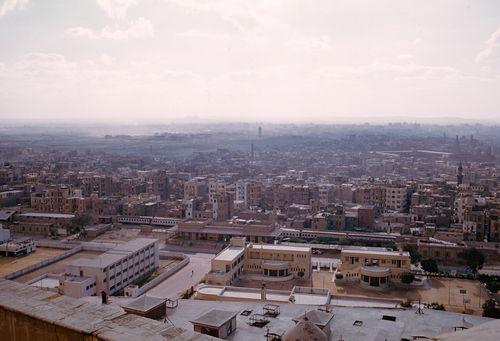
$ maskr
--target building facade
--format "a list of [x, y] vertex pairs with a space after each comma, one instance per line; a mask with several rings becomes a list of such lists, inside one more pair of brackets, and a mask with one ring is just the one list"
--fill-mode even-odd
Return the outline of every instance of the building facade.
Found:
[[[411, 264], [409, 252], [395, 251], [376, 251], [359, 249], [357, 250], [341, 250], [341, 263], [336, 272], [342, 274], [341, 281], [354, 282], [358, 282], [363, 285], [373, 287], [388, 288], [390, 282], [399, 282], [403, 273], [411, 271]], [[336, 280], [340, 280], [336, 274]]]
[[92, 259], [78, 259], [69, 264], [66, 269], [66, 273], [60, 279], [60, 290], [63, 294], [74, 297], [79, 297], [95, 295], [104, 292], [110, 296], [122, 290], [127, 286], [135, 283], [153, 272], [159, 265], [159, 254], [158, 239], [138, 238], [118, 246]]

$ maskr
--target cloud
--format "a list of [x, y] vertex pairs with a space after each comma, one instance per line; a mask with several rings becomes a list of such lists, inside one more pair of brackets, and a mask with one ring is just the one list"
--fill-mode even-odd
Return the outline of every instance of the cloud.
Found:
[[496, 31], [492, 33], [490, 37], [486, 42], [486, 48], [481, 51], [477, 55], [475, 59], [478, 63], [500, 58], [500, 26]]
[[0, 0], [0, 16], [4, 16], [6, 14], [10, 11], [17, 9], [24, 9], [26, 6], [30, 1], [31, 0]]
[[109, 17], [117, 19], [122, 19], [126, 17], [127, 12], [130, 7], [136, 4], [136, 0], [96, 0], [98, 6], [103, 10], [104, 10]]
[[73, 27], [65, 30], [65, 34], [69, 36], [76, 37], [81, 37], [89, 39], [98, 39], [99, 35], [93, 30], [89, 28], [83, 27]]
[[302, 36], [291, 39], [285, 43], [286, 47], [295, 52], [303, 51], [310, 52], [323, 51], [327, 51], [331, 49], [331, 45], [330, 44], [331, 40], [329, 36], [323, 35], [321, 36]]
[[227, 40], [231, 38], [232, 38], [232, 36], [228, 34], [220, 33], [210, 33], [205, 31], [193, 29], [188, 30], [177, 34], [177, 36], [196, 39], [211, 40]]
[[336, 80], [378, 80], [383, 79], [388, 80], [399, 81], [406, 80], [404, 81], [443, 82], [460, 79], [461, 73], [457, 70], [448, 66], [422, 65], [411, 62], [403, 64], [379, 63], [375, 63], [353, 67], [349, 66], [341, 67], [326, 67], [318, 69], [318, 74], [324, 77]]
[[155, 31], [152, 22], [144, 18], [141, 17], [130, 22], [127, 27], [115, 25], [111, 26], [105, 26], [99, 31], [94, 30], [86, 27], [73, 27], [65, 30], [65, 34], [72, 37], [79, 37], [92, 40], [101, 39], [119, 40], [136, 39], [142, 39], [154, 36]]

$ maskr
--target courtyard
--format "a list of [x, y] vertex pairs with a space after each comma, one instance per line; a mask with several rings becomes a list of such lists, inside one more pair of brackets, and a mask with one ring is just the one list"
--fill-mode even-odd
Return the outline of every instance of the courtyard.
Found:
[[482, 305], [487, 298], [486, 288], [479, 282], [474, 280], [442, 278], [428, 278], [427, 282], [424, 286], [420, 287], [405, 288], [404, 286], [398, 287], [392, 287], [387, 291], [376, 291], [367, 289], [355, 283], [338, 286], [332, 281], [333, 273], [328, 271], [314, 271], [313, 276], [313, 287], [329, 289], [332, 295], [350, 296], [368, 298], [395, 299], [402, 301], [408, 299], [415, 302], [419, 301], [423, 304], [436, 302], [443, 305], [447, 311], [463, 313], [465, 309], [475, 315], [481, 315], [482, 311]]

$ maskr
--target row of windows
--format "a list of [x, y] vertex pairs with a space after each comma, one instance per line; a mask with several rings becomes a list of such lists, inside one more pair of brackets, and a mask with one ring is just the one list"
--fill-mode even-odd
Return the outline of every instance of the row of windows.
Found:
[[[114, 279], [115, 277], [119, 277], [122, 273], [122, 271], [119, 272], [110, 276], [110, 280]], [[132, 266], [127, 269], [123, 271], [124, 276], [125, 275], [127, 274], [127, 271], [133, 271], [133, 270]], [[150, 262], [152, 263], [146, 265], [146, 268], [153, 265], [151, 264], [154, 262]], [[146, 259], [141, 261], [140, 263], [143, 265], [145, 260], [147, 260], [148, 256]], [[139, 263], [138, 261], [135, 265], [137, 266]], [[149, 256], [152, 258], [153, 256], [154, 255]]]
[[[148, 247], [144, 249], [143, 249], [136, 253], [131, 255], [124, 259], [118, 262], [113, 264], [109, 267], [109, 271], [113, 271], [115, 267], [119, 267], [125, 265], [126, 267], [125, 263], [133, 259], [145, 254], [148, 251], [150, 251], [148, 256], [144, 257], [141, 261], [142, 261], [154, 256], [154, 245], [152, 245]], [[102, 270], [104, 272], [108, 271], [107, 267]], [[136, 265], [138, 264], [139, 260], [137, 260], [135, 264]], [[131, 266], [133, 265], [129, 265], [129, 267]]]
[[114, 285], [110, 287], [110, 291], [113, 291], [115, 288], [116, 287], [117, 289], [121, 287], [121, 286], [126, 284], [133, 279], [134, 275], [136, 277], [146, 271], [148, 271], [153, 268], [154, 265], [152, 264], [148, 264], [147, 266], [139, 271], [135, 272], [135, 274], [130, 276], [129, 277], [124, 279], [123, 282], [119, 282]]
[[251, 264], [246, 266], [248, 267], [246, 268], [253, 269], [259, 269], [262, 267], [259, 265], [255, 265]]

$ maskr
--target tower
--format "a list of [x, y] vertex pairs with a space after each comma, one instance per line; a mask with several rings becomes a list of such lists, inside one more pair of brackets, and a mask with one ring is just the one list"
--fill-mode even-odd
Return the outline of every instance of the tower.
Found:
[[255, 144], [251, 143], [251, 160], [255, 159], [254, 158], [254, 145]]
[[260, 125], [258, 128], [258, 134], [259, 140], [262, 136], [262, 128]]
[[463, 168], [461, 160], [458, 167], [457, 180], [457, 185], [461, 185], [463, 181]]

